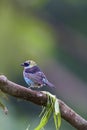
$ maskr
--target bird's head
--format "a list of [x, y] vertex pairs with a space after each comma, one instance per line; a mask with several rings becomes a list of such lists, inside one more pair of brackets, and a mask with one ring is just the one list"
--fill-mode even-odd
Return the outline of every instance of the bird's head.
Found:
[[37, 65], [34, 61], [30, 60], [28, 60], [26, 61], [20, 65], [23, 66], [25, 67], [23, 68], [30, 68]]

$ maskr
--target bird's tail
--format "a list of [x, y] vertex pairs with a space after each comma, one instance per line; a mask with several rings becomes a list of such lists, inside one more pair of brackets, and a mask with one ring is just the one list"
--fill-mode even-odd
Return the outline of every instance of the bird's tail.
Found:
[[51, 83], [48, 81], [47, 81], [46, 85], [53, 88], [54, 87], [55, 89], [55, 86]]

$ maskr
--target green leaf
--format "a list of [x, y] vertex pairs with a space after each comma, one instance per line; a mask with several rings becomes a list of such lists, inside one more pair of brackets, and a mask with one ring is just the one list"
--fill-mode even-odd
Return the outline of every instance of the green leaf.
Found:
[[0, 106], [3, 110], [6, 115], [8, 111], [8, 110], [2, 102], [0, 100]]
[[42, 111], [39, 116], [39, 117], [43, 116], [42, 117], [39, 124], [34, 130], [40, 130], [44, 129], [44, 127], [47, 123], [48, 122], [50, 117], [52, 114], [53, 112], [54, 121], [56, 130], [60, 130], [59, 129], [61, 125], [61, 116], [60, 112], [58, 98], [57, 100], [56, 96], [51, 94], [51, 93], [45, 91], [41, 91], [46, 94], [48, 99], [47, 102], [47, 106], [43, 107], [42, 106]]
[[58, 100], [56, 98], [55, 103], [54, 108], [55, 106], [54, 111], [54, 119], [56, 130], [58, 130], [60, 128], [61, 124], [61, 116], [59, 106]]
[[45, 107], [45, 112], [41, 119], [40, 123], [39, 124], [34, 130], [41, 130], [47, 123], [52, 112], [52, 107], [49, 108], [48, 106], [46, 109]]

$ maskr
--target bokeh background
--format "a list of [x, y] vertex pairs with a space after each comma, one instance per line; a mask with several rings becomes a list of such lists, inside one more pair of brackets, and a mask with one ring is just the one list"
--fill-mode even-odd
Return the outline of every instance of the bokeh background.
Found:
[[[23, 62], [28, 59], [32, 59], [36, 61], [40, 67], [44, 72], [49, 80], [56, 86], [56, 90], [48, 88], [44, 88], [40, 89], [49, 91], [55, 95], [62, 100], [82, 116], [82, 117], [87, 118], [87, 1], [85, 0], [43, 0], [0, 0], [0, 74], [5, 74], [8, 78], [10, 80], [22, 85], [27, 86], [23, 79], [22, 72], [23, 68], [19, 66]], [[29, 102], [23, 101], [9, 96], [9, 101], [4, 101], [9, 111], [8, 116], [4, 115], [3, 111], [0, 109], [0, 129], [3, 130], [9, 129], [10, 130], [25, 130], [30, 123], [30, 130], [34, 130], [35, 126], [39, 123], [39, 119], [38, 115], [39, 115], [41, 111], [41, 107]], [[72, 130], [76, 129], [66, 122], [67, 121], [62, 120], [62, 125], [60, 130]], [[51, 118], [49, 122], [45, 128], [45, 130], [55, 130], [53, 119]]]

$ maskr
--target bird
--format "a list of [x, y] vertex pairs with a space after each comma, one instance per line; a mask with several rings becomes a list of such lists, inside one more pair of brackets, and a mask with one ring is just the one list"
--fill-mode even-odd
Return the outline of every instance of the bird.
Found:
[[29, 88], [40, 88], [44, 86], [53, 87], [54, 87], [54, 85], [48, 81], [45, 75], [38, 66], [35, 61], [31, 60], [28, 60], [26, 61], [20, 65], [24, 67], [23, 74], [24, 79], [27, 84], [28, 84]]

